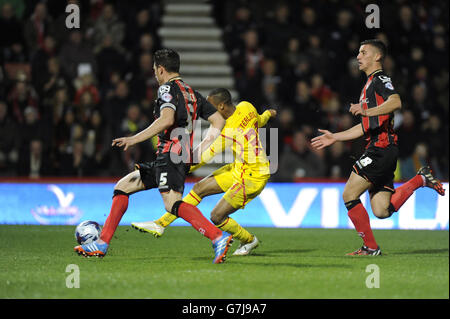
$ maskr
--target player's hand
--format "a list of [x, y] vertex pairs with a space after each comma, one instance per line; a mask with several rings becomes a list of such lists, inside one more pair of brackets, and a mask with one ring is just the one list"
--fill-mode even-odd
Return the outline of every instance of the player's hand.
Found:
[[351, 103], [350, 106], [349, 112], [350, 112], [355, 116], [357, 115], [366, 116], [366, 110], [363, 109], [361, 104], [360, 103], [356, 104]]
[[189, 173], [191, 173], [203, 165], [199, 164], [201, 163], [194, 165], [192, 165], [190, 166]]
[[268, 110], [270, 113], [272, 118], [276, 117], [277, 113], [278, 112], [274, 109], [268, 109]]
[[320, 132], [324, 134], [316, 137], [315, 137], [311, 140], [311, 144], [313, 148], [317, 149], [321, 149], [331, 145], [336, 142], [336, 139], [331, 131], [319, 129], [319, 133]]
[[117, 138], [112, 141], [112, 146], [122, 147], [123, 145], [125, 151], [130, 147], [136, 143], [132, 137], [119, 137], [121, 138]]

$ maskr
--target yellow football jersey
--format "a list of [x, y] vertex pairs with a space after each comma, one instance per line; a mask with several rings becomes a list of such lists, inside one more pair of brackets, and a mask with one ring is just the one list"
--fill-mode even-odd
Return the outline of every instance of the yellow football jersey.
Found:
[[234, 160], [233, 167], [234, 175], [239, 178], [246, 177], [251, 177], [255, 178], [262, 177], [267, 177], [270, 173], [269, 166], [270, 164], [267, 158], [265, 151], [260, 142], [258, 129], [266, 124], [271, 116], [269, 111], [265, 111], [262, 115], [258, 114], [254, 106], [250, 102], [242, 101], [236, 107], [235, 111], [226, 121], [226, 123], [220, 135], [202, 155], [201, 163], [205, 163], [212, 159], [217, 154], [223, 152], [226, 148], [231, 147], [233, 152]]

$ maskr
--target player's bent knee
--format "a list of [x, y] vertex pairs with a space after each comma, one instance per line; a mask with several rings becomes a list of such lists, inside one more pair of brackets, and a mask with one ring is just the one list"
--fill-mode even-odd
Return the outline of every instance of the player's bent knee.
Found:
[[203, 189], [202, 184], [203, 183], [199, 182], [195, 184], [194, 185], [192, 189], [195, 193], [196, 194], [201, 197], [203, 197]]
[[130, 194], [119, 189], [114, 189], [113, 193], [113, 197], [117, 196], [118, 195], [122, 195], [129, 196]]
[[216, 225], [220, 225], [225, 220], [224, 216], [221, 215], [216, 213], [211, 213], [211, 214], [210, 218], [212, 222]]
[[356, 200], [358, 199], [358, 196], [354, 194], [350, 193], [352, 192], [346, 192], [345, 189], [342, 195], [342, 196], [344, 203]]
[[345, 205], [350, 215], [350, 211], [355, 207], [360, 204], [361, 204], [361, 203], [360, 199], [355, 199], [357, 200], [352, 200], [344, 202]]
[[114, 191], [124, 192], [125, 193], [130, 193], [127, 190], [127, 183], [122, 180], [120, 180], [115, 184], [114, 189]]
[[126, 184], [120, 183], [120, 180], [114, 187], [114, 197], [116, 194], [129, 195], [133, 193], [129, 188]]
[[373, 212], [376, 217], [380, 219], [384, 219], [390, 217], [391, 215], [391, 214], [388, 209], [375, 209], [375, 211], [372, 207]]
[[391, 216], [388, 214], [388, 212], [384, 213], [376, 213], [378, 214], [374, 213], [374, 215], [379, 219], [385, 219]]

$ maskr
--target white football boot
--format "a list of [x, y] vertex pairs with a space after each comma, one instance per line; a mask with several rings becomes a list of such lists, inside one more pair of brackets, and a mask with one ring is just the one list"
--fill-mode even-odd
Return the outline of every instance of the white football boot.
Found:
[[243, 244], [241, 243], [237, 250], [232, 254], [235, 256], [242, 256], [247, 255], [258, 246], [260, 242], [256, 236], [254, 236], [254, 240], [249, 243]]
[[149, 221], [147, 222], [135, 222], [131, 223], [131, 226], [136, 229], [142, 232], [147, 232], [151, 234], [156, 238], [160, 237], [163, 235], [165, 228], [158, 224], [157, 224], [153, 221]]

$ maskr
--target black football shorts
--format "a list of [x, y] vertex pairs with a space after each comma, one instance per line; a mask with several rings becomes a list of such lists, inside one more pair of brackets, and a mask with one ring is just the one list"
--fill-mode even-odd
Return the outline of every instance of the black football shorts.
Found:
[[356, 173], [372, 183], [373, 187], [368, 192], [374, 193], [381, 191], [388, 191], [393, 193], [395, 192], [393, 183], [395, 170], [396, 170], [398, 154], [398, 147], [395, 145], [390, 145], [385, 148], [373, 147], [368, 148], [360, 158], [355, 163], [352, 170]]
[[152, 162], [147, 162], [136, 164], [134, 169], [138, 169], [140, 172], [141, 179], [146, 189], [158, 188], [160, 192], [165, 192], [172, 190], [183, 194], [185, 180], [188, 168], [183, 162], [175, 164], [171, 161], [169, 152], [164, 154], [159, 154], [156, 160]]

